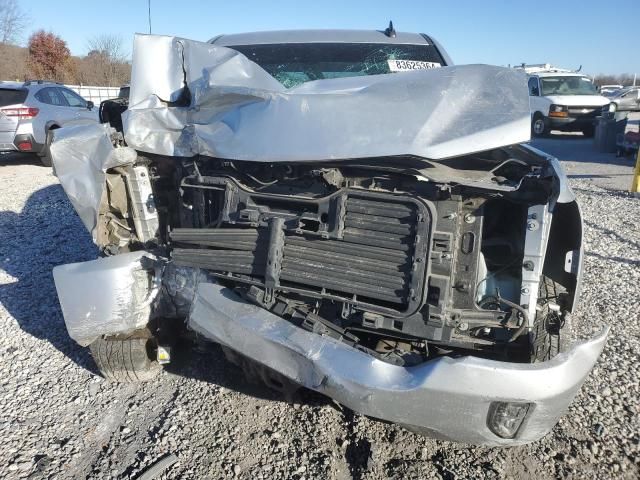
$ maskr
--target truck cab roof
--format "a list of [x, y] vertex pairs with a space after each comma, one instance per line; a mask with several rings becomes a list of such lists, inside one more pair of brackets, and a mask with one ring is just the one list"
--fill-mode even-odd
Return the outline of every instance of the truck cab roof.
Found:
[[266, 31], [217, 35], [210, 39], [209, 43], [219, 46], [232, 47], [254, 45], [285, 44], [337, 44], [341, 43], [348, 44], [359, 44], [414, 45], [433, 46], [439, 53], [443, 61], [443, 65], [452, 66], [454, 62], [440, 43], [432, 37], [423, 33], [396, 32], [395, 30], [362, 30], [340, 29], [308, 29], [304, 30], [288, 30]]
[[307, 30], [288, 30], [266, 31], [218, 35], [212, 38], [208, 43], [223, 46], [294, 43], [370, 43], [432, 45], [433, 41], [425, 34], [401, 32], [395, 32], [393, 36], [387, 35], [384, 30], [314, 29]]

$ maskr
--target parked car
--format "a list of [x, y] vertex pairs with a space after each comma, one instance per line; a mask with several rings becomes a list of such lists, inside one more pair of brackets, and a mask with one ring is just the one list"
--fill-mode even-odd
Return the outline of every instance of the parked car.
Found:
[[640, 87], [627, 87], [617, 92], [609, 98], [612, 104], [612, 110], [619, 111], [640, 111]]
[[624, 86], [622, 85], [603, 85], [599, 87], [598, 91], [599, 91], [601, 95], [608, 97], [620, 90], [624, 88]]
[[528, 82], [531, 99], [531, 128], [533, 136], [544, 136], [552, 130], [571, 131], [581, 131], [585, 136], [590, 137], [594, 135], [596, 118], [609, 109], [610, 100], [598, 93], [596, 87], [590, 78], [578, 72], [554, 67], [548, 64], [526, 65], [521, 67], [529, 76]]
[[72, 124], [95, 123], [99, 120], [92, 101], [87, 101], [75, 92], [60, 84], [38, 80], [23, 82], [0, 82], [0, 152], [29, 152], [38, 154], [44, 166], [51, 166], [51, 159], [49, 149], [55, 130], [63, 126]]
[[164, 36], [138, 35], [134, 43], [130, 99], [120, 133], [107, 124], [62, 129], [51, 147], [59, 181], [104, 256], [92, 261], [55, 267], [54, 279], [69, 335], [82, 345], [88, 346], [105, 377], [122, 381], [147, 379], [171, 359], [172, 342], [181, 335], [194, 335], [221, 344], [227, 358], [279, 390], [309, 387], [362, 414], [399, 424], [434, 437], [475, 444], [510, 445], [532, 442], [547, 433], [566, 409], [597, 360], [608, 333], [571, 345], [572, 314], [579, 298], [583, 251], [581, 212], [558, 161], [530, 146], [530, 111], [526, 75], [518, 70], [484, 65], [454, 66], [443, 48], [428, 35], [395, 32], [391, 27], [384, 31], [288, 31], [225, 35], [204, 43]]

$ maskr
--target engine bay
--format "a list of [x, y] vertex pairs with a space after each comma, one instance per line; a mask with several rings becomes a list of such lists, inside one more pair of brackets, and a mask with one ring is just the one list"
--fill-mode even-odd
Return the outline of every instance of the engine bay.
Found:
[[[104, 212], [102, 219], [121, 215], [119, 243], [130, 248], [153, 245], [177, 267], [196, 269], [241, 294], [243, 298], [307, 330], [332, 337], [395, 365], [412, 365], [438, 355], [470, 354], [513, 361], [527, 361], [529, 344], [525, 331], [526, 313], [519, 305], [528, 210], [533, 203], [546, 203], [552, 186], [539, 167], [521, 162], [499, 162], [505, 166], [496, 183], [519, 187], [504, 191], [432, 181], [415, 174], [368, 164], [263, 164], [204, 158], [177, 160], [154, 155], [129, 171], [129, 175], [142, 175], [136, 168], [148, 171], [157, 219], [157, 238], [123, 240], [122, 232], [142, 230], [133, 220], [142, 215], [122, 215], [123, 210]], [[112, 178], [106, 193], [115, 199], [118, 182]], [[106, 220], [102, 232], [114, 231], [114, 222]], [[128, 172], [110, 172], [117, 176]]]

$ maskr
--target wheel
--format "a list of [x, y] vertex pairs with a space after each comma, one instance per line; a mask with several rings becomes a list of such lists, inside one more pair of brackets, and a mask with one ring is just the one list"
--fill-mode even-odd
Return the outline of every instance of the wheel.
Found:
[[594, 126], [587, 126], [589, 127], [584, 127], [582, 130], [583, 135], [588, 138], [592, 138], [593, 137], [595, 133], [595, 129]]
[[52, 159], [50, 151], [50, 146], [52, 142], [53, 138], [53, 129], [49, 129], [46, 134], [45, 143], [42, 152], [39, 154], [41, 162], [45, 167], [52, 167]]
[[541, 362], [549, 360], [562, 352], [566, 351], [571, 342], [571, 317], [569, 313], [562, 313], [566, 310], [567, 296], [566, 289], [546, 276], [541, 276], [535, 321], [532, 333], [533, 337], [531, 360], [535, 362]]
[[548, 128], [544, 118], [541, 114], [537, 113], [534, 117], [532, 121], [532, 135], [535, 137], [542, 137], [548, 134]]
[[89, 345], [91, 353], [98, 368], [104, 377], [111, 381], [126, 383], [146, 381], [156, 376], [162, 368], [154, 359], [155, 342], [152, 336], [138, 336], [134, 334], [127, 337], [112, 337], [100, 338]]

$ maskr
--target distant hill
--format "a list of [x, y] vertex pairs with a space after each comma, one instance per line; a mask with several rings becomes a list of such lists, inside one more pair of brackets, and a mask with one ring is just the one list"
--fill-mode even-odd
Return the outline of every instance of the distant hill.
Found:
[[[93, 53], [84, 57], [72, 56], [69, 61], [69, 65], [65, 70], [64, 78], [54, 79], [69, 84], [80, 84], [98, 86], [119, 86], [130, 81], [131, 67], [130, 63], [113, 63], [98, 53]], [[27, 48], [9, 44], [0, 44], [0, 80], [21, 81], [35, 78], [29, 70], [28, 63], [29, 52]]]
[[26, 79], [28, 74], [26, 66], [27, 62], [28, 52], [26, 48], [8, 44], [0, 44], [0, 80], [7, 80], [20, 81]]

